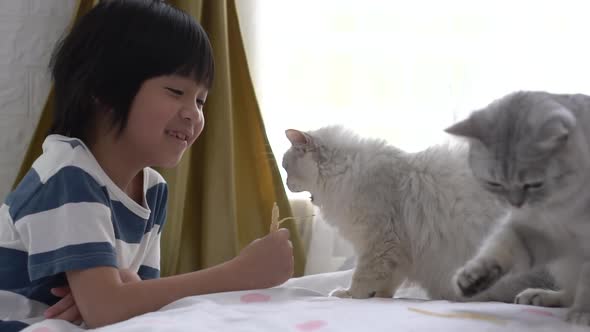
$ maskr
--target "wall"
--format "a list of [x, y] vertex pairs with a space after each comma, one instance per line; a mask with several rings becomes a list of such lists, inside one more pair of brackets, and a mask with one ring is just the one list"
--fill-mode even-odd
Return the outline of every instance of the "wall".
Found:
[[77, 0], [0, 0], [0, 197], [3, 201], [9, 191], [45, 101], [50, 88], [50, 78], [47, 67], [54, 44], [63, 34], [77, 4]]

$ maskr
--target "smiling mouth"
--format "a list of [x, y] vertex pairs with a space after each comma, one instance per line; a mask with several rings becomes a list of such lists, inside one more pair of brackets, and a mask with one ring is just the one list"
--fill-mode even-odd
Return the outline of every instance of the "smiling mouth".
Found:
[[184, 141], [186, 142], [188, 138], [188, 136], [178, 131], [166, 130], [165, 132], [167, 135], [182, 141]]

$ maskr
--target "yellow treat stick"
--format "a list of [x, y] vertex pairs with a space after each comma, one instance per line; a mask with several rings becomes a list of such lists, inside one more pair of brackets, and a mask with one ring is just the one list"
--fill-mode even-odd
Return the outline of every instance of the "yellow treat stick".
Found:
[[271, 215], [271, 219], [270, 232], [272, 232], [277, 231], [279, 228], [279, 219], [278, 221], [279, 215], [279, 210], [278, 206], [276, 202], [275, 203], [274, 201]]
[[282, 223], [289, 220], [295, 220], [309, 218], [314, 217], [314, 215], [299, 217], [287, 217], [280, 220], [278, 219], [279, 217], [279, 210], [278, 205], [274, 201], [271, 216], [270, 232], [273, 232], [278, 230], [281, 223]]
[[408, 310], [423, 314], [437, 317], [448, 318], [470, 319], [487, 321], [500, 324], [505, 324], [506, 322], [499, 318], [494, 316], [477, 313], [471, 312], [442, 313], [439, 313], [417, 308], [407, 307]]

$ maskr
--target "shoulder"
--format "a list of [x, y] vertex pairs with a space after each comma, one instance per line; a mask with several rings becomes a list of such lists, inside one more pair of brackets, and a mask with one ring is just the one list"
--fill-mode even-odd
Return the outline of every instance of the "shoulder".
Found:
[[143, 169], [146, 173], [146, 179], [148, 186], [148, 188], [152, 187], [156, 185], [161, 185], [166, 186], [166, 182], [165, 180], [159, 172], [150, 167], [147, 167]]
[[167, 185], [163, 177], [154, 169], [148, 167], [144, 169], [145, 175], [144, 181], [146, 182], [146, 191], [145, 195], [147, 204], [152, 212], [152, 216], [154, 223], [161, 226], [165, 223], [168, 194], [168, 190]]
[[101, 185], [104, 185], [102, 170], [94, 158], [89, 148], [79, 139], [67, 137], [59, 135], [49, 135], [45, 140], [43, 144], [43, 154], [33, 163], [32, 168], [38, 175], [42, 183], [46, 182], [59, 172], [70, 170], [74, 170], [73, 173], [84, 174], [92, 178]]
[[155, 170], [149, 167], [144, 168], [145, 176], [144, 180], [146, 183], [145, 187], [147, 188], [146, 196], [149, 201], [158, 201], [165, 200], [167, 197], [168, 188], [167, 190], [167, 184], [164, 178]]
[[105, 188], [90, 160], [90, 153], [81, 141], [51, 134], [45, 141], [43, 145], [43, 153], [34, 163], [32, 167], [12, 193], [6, 198], [6, 203], [9, 207], [11, 218], [15, 221], [29, 214], [41, 212], [59, 207], [68, 203], [86, 202], [108, 204], [108, 196]]

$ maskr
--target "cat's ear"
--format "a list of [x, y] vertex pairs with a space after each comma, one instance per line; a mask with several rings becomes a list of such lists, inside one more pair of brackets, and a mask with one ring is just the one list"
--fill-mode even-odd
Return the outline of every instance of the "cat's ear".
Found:
[[444, 131], [448, 133], [456, 136], [460, 136], [468, 138], [477, 139], [479, 140], [481, 135], [479, 126], [476, 125], [472, 117], [468, 117], [468, 118], [453, 125], [444, 130]]
[[538, 134], [536, 146], [540, 149], [546, 151], [552, 151], [564, 145], [568, 140], [571, 132], [576, 124], [576, 119], [568, 110], [561, 108], [553, 111], [547, 120], [546, 120]]
[[292, 129], [287, 129], [285, 132], [287, 138], [288, 138], [292, 145], [309, 145], [311, 142], [311, 137], [305, 133], [298, 130]]

